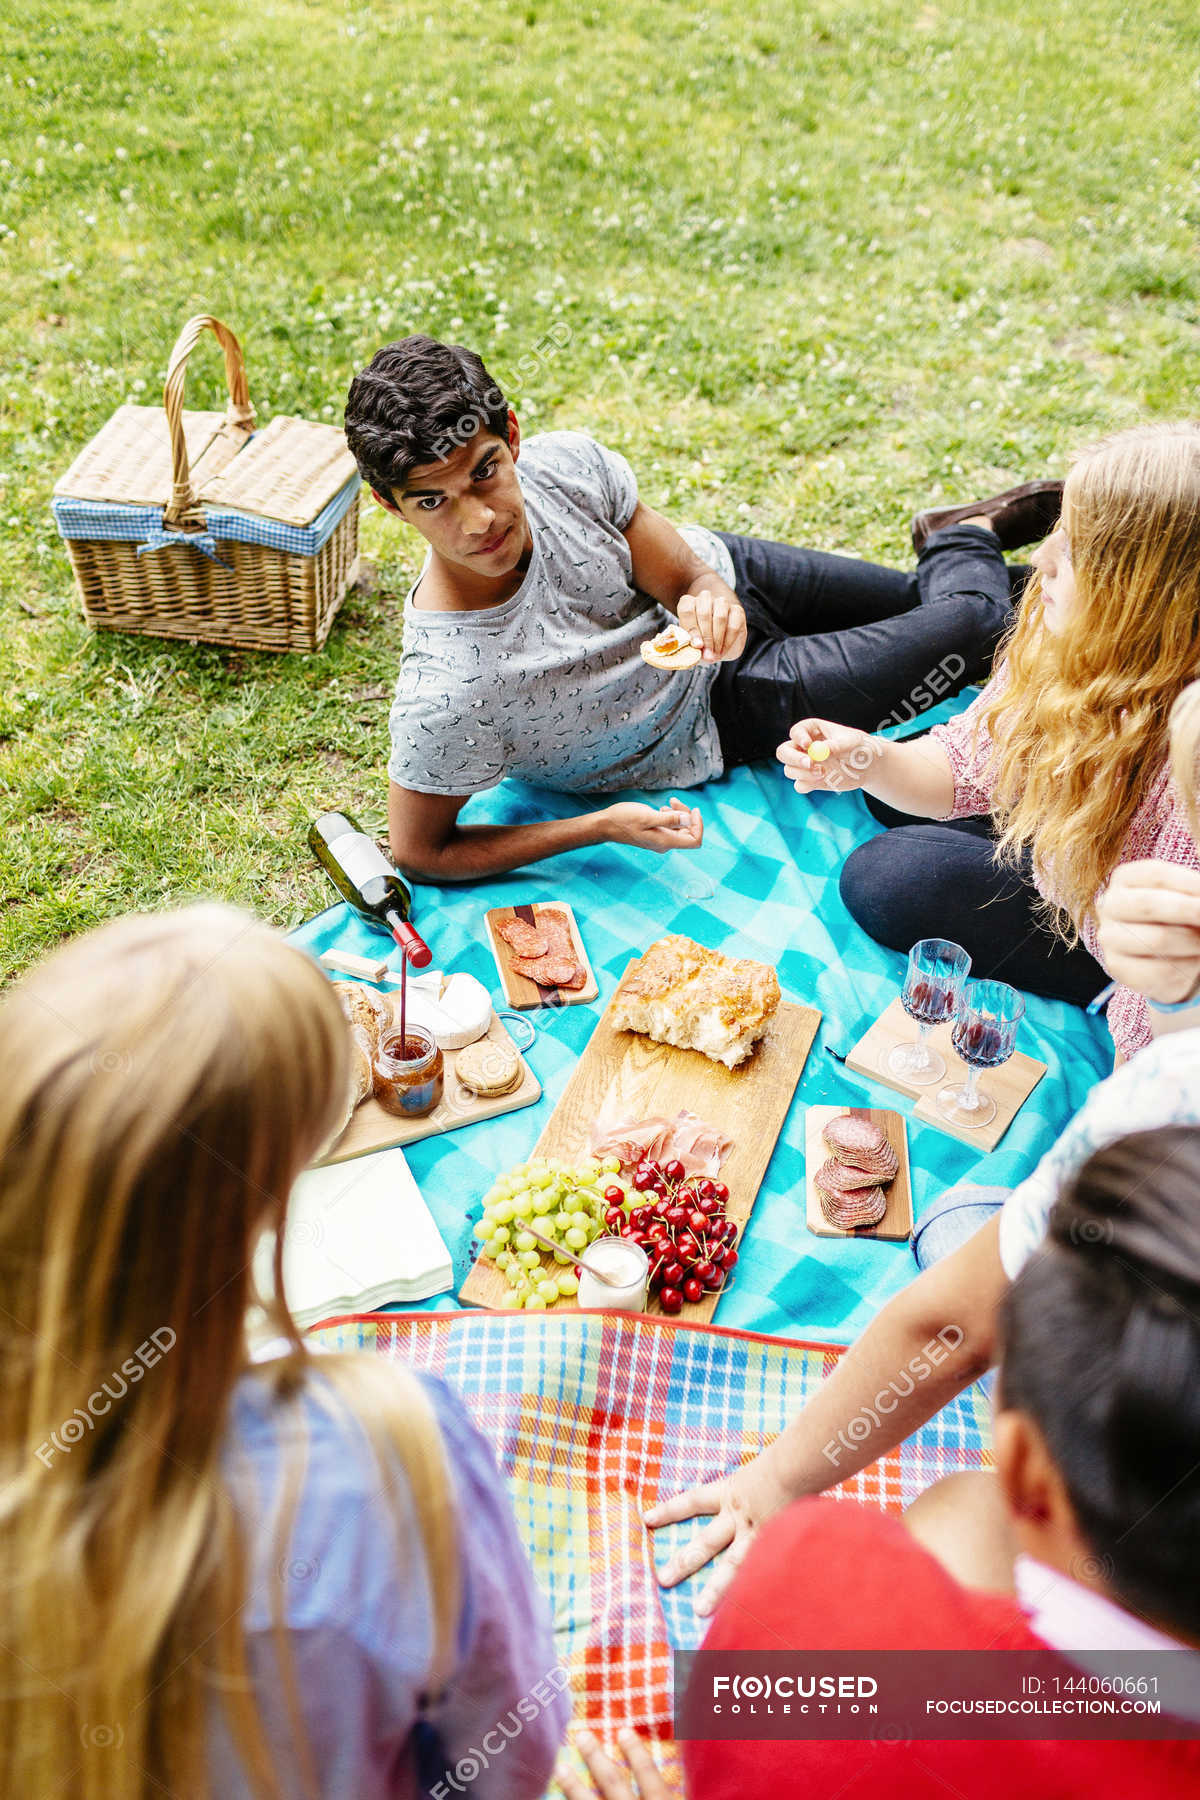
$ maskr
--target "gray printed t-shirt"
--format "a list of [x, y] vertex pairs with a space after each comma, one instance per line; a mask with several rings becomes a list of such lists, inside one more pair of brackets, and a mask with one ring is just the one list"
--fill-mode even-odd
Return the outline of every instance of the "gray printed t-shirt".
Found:
[[[390, 778], [411, 791], [464, 796], [489, 788], [508, 776], [564, 791], [607, 792], [628, 788], [690, 788], [722, 773], [723, 762], [708, 700], [716, 663], [673, 673], [645, 664], [638, 646], [671, 621], [667, 611], [632, 586], [632, 558], [624, 532], [638, 503], [635, 477], [626, 459], [578, 432], [550, 432], [523, 442], [517, 466], [533, 541], [531, 561], [519, 591], [500, 605], [471, 613], [416, 609], [409, 593], [404, 614], [404, 651], [390, 716]], [[729, 563], [726, 547], [708, 533], [710, 555], [689, 531], [689, 540], [716, 568]]]

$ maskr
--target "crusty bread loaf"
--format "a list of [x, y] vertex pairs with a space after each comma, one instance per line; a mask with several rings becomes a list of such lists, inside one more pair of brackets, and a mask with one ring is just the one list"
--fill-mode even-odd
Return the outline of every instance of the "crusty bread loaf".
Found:
[[386, 998], [373, 989], [354, 982], [335, 982], [333, 987], [348, 1022], [351, 1041], [351, 1071], [348, 1089], [346, 1118], [341, 1129], [345, 1127], [359, 1103], [374, 1093], [373, 1063], [381, 1032], [391, 1027], [391, 1012]]
[[750, 959], [734, 960], [707, 949], [684, 936], [671, 935], [658, 940], [625, 974], [613, 999], [611, 1024], [684, 1049], [693, 1049], [732, 1068], [747, 1058], [780, 1004], [780, 988], [774, 968]]
[[374, 1087], [374, 1075], [373, 1070], [374, 1048], [367, 1032], [361, 1026], [353, 1026], [351, 1030], [352, 1050], [352, 1068], [351, 1081], [352, 1107], [371, 1095]]
[[351, 982], [335, 982], [333, 987], [350, 1025], [363, 1031], [368, 1041], [369, 1053], [373, 1058], [381, 1032], [391, 1028], [392, 1018], [391, 1009], [387, 998], [373, 989]]
[[374, 1090], [374, 1076], [372, 1055], [367, 1034], [362, 1027], [350, 1026], [351, 1050], [351, 1071], [345, 1094], [343, 1113], [321, 1154], [332, 1148], [349, 1124], [359, 1103], [372, 1095]]

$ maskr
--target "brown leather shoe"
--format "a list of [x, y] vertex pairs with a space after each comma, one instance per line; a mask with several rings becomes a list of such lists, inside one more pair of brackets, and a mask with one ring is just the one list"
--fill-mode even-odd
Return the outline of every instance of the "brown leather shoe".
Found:
[[960, 506], [928, 510], [917, 515], [912, 522], [912, 540], [918, 556], [932, 532], [977, 516], [987, 517], [995, 531], [1002, 549], [1007, 550], [1040, 541], [1054, 528], [1060, 513], [1063, 481], [1043, 480], [1028, 483], [990, 498]]

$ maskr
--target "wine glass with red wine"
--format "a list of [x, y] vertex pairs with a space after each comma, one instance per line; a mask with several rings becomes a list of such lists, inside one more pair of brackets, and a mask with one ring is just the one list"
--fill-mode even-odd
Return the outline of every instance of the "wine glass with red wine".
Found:
[[930, 1028], [953, 1017], [958, 1009], [959, 999], [970, 965], [970, 956], [960, 945], [933, 937], [916, 943], [909, 952], [907, 970], [900, 997], [905, 1013], [918, 1024], [918, 1036], [915, 1042], [894, 1045], [885, 1060], [886, 1070], [915, 1086], [927, 1086], [943, 1079], [947, 1066], [942, 1056], [930, 1048], [926, 1040]]
[[1000, 1066], [1013, 1055], [1018, 1025], [1026, 1007], [1020, 992], [1000, 981], [976, 980], [965, 984], [952, 1035], [952, 1046], [968, 1067], [966, 1082], [941, 1089], [936, 1100], [937, 1111], [949, 1122], [965, 1128], [982, 1128], [995, 1118], [997, 1108], [993, 1097], [978, 1090], [979, 1070]]

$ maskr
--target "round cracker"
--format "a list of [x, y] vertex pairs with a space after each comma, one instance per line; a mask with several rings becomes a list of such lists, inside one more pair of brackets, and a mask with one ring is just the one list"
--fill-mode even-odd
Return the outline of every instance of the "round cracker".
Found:
[[640, 649], [643, 659], [652, 666], [666, 670], [677, 670], [695, 667], [701, 660], [702, 652], [694, 646], [689, 644], [673, 652], [664, 653], [656, 650], [651, 640], [641, 643]]
[[482, 1098], [497, 1097], [512, 1091], [521, 1081], [523, 1072], [520, 1057], [511, 1043], [486, 1037], [463, 1048], [456, 1055], [455, 1071], [461, 1086]]

